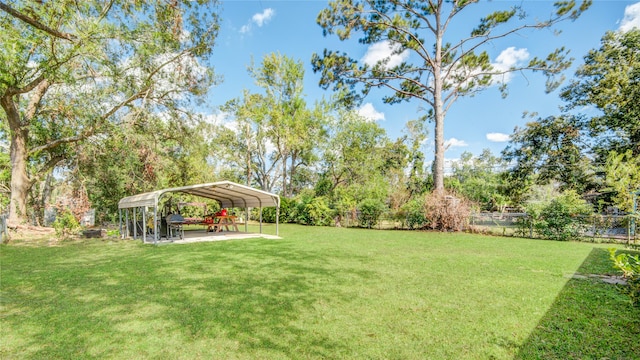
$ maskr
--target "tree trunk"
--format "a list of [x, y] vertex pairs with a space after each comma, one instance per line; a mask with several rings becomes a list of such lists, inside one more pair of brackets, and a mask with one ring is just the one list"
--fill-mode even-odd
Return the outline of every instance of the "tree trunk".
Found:
[[282, 185], [283, 197], [287, 197], [287, 165], [288, 155], [287, 153], [283, 151], [282, 172]]
[[246, 146], [246, 151], [244, 155], [245, 160], [246, 172], [246, 184], [247, 186], [251, 186], [252, 176], [252, 165], [251, 161], [252, 157], [251, 144], [251, 140], [249, 134], [248, 127], [248, 123], [245, 128]]
[[442, 42], [443, 34], [440, 25], [438, 16], [438, 31], [436, 37], [436, 49], [434, 69], [434, 102], [435, 140], [435, 152], [433, 168], [434, 186], [434, 191], [439, 192], [443, 192], [444, 188], [444, 153], [445, 149], [444, 144], [444, 120], [445, 116], [444, 112], [442, 95], [443, 93], [443, 77], [441, 72], [442, 68]]
[[293, 196], [294, 189], [293, 186], [293, 182], [296, 171], [297, 151], [292, 151], [291, 158], [291, 165], [289, 173], [290, 183], [289, 190], [288, 192], [290, 197]]
[[8, 221], [12, 224], [22, 224], [26, 222], [26, 205], [28, 192], [31, 186], [31, 182], [27, 173], [28, 153], [27, 146], [28, 128], [22, 126], [19, 114], [11, 95], [4, 95], [0, 100], [2, 107], [6, 113], [9, 125], [11, 142], [10, 149], [11, 175], [11, 195]]
[[435, 153], [433, 170], [434, 184], [434, 190], [441, 193], [444, 189], [444, 153], [445, 149], [444, 144], [444, 136], [443, 115], [437, 111], [435, 113]]

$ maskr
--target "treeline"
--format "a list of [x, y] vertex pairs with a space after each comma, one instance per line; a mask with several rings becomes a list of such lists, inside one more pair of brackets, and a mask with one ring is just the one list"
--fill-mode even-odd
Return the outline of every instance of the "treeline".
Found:
[[[215, 1], [200, 6], [185, 0], [172, 5], [159, 0], [138, 6], [116, 0], [108, 10], [91, 1], [80, 10], [63, 4], [27, 9], [39, 19], [60, 18], [59, 29], [74, 30], [64, 38], [34, 28], [12, 15], [3, 14], [3, 40], [16, 45], [4, 50], [0, 82], [2, 104], [2, 145], [11, 151], [0, 153], [0, 201], [3, 208], [11, 203], [11, 215], [41, 224], [46, 206], [70, 208], [77, 214], [91, 207], [96, 209], [98, 222], [117, 220], [117, 201], [126, 196], [162, 188], [228, 180], [282, 194], [285, 219], [312, 225], [339, 223], [339, 214], [359, 213], [366, 227], [382, 212], [407, 215], [414, 227], [456, 228], [458, 217], [447, 218], [448, 208], [436, 204], [455, 204], [463, 209], [502, 211], [509, 207], [528, 209], [561, 197], [576, 206], [575, 211], [602, 211], [611, 206], [627, 212], [633, 209], [633, 194], [640, 186], [640, 30], [605, 33], [601, 48], [591, 50], [569, 84], [560, 92], [567, 105], [557, 116], [533, 119], [524, 127], [515, 129], [508, 147], [500, 154], [463, 154], [444, 179], [444, 191], [431, 192], [437, 185], [422, 145], [431, 136], [427, 129], [434, 117], [421, 117], [407, 122], [402, 137], [392, 140], [378, 124], [361, 117], [340, 92], [309, 105], [303, 90], [304, 63], [276, 53], [267, 56], [248, 68], [260, 91], [245, 92], [219, 109], [226, 117], [214, 121], [195, 110], [217, 78], [211, 70], [199, 65], [209, 57], [219, 26]], [[595, 200], [587, 207], [583, 198], [590, 193]], [[589, 116], [579, 111], [587, 107], [595, 110]], [[86, 20], [72, 26], [76, 15]]]

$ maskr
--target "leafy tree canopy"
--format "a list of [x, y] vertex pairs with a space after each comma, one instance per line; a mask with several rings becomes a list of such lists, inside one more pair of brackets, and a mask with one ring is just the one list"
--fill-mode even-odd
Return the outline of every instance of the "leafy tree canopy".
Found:
[[10, 142], [11, 164], [12, 169], [10, 219], [18, 222], [26, 218], [26, 201], [32, 186], [56, 166], [73, 164], [80, 144], [88, 141], [97, 142], [112, 133], [116, 126], [129, 126], [164, 114], [165, 119], [195, 120], [190, 110], [216, 80], [212, 70], [202, 65], [211, 52], [218, 29], [217, 0], [193, 2], [188, 0], [135, 2], [119, 0], [105, 2], [97, 0], [80, 2], [66, 0], [54, 2], [6, 2], [0, 8], [0, 46], [4, 49], [0, 54], [0, 104], [3, 110], [0, 116], [8, 125], [2, 136]]
[[634, 155], [640, 156], [640, 29], [635, 28], [627, 32], [607, 32], [602, 39], [600, 48], [591, 50], [584, 58], [585, 63], [576, 71], [575, 78], [562, 92], [561, 97], [568, 102], [567, 109], [573, 109], [585, 107], [594, 107], [601, 111], [601, 115], [593, 117], [583, 122], [583, 126], [590, 131], [590, 135], [599, 138], [593, 142], [593, 151], [599, 155], [602, 162], [607, 158], [607, 154], [612, 150], [622, 153], [631, 149]]

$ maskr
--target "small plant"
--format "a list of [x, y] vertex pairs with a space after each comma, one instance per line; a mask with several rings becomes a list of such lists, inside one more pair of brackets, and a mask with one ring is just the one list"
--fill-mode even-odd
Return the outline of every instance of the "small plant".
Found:
[[627, 283], [627, 286], [619, 286], [622, 292], [629, 296], [630, 299], [633, 306], [640, 307], [640, 255], [633, 255], [626, 253], [621, 253], [616, 255], [616, 249], [609, 249], [611, 259], [614, 263], [614, 267], [622, 271], [624, 277]]
[[360, 203], [358, 207], [360, 211], [358, 219], [362, 227], [371, 228], [378, 224], [380, 217], [386, 208], [385, 204], [381, 201], [377, 199], [365, 199]]
[[333, 217], [333, 210], [329, 208], [325, 201], [324, 197], [314, 197], [310, 202], [305, 205], [304, 209], [309, 225], [327, 226], [331, 224]]
[[570, 190], [556, 196], [548, 202], [541, 202], [530, 204], [526, 209], [528, 214], [532, 217], [533, 227], [538, 234], [544, 238], [565, 241], [579, 237], [579, 228], [586, 217], [592, 213], [592, 207], [575, 192]]
[[406, 216], [406, 222], [409, 229], [419, 229], [423, 228], [427, 225], [428, 221], [425, 217], [423, 209], [424, 205], [423, 201], [419, 199], [413, 199], [408, 202], [401, 207]]
[[76, 233], [80, 228], [80, 223], [72, 213], [70, 210], [65, 210], [57, 216], [53, 224], [56, 234], [59, 239], [65, 239], [69, 238], [72, 234]]

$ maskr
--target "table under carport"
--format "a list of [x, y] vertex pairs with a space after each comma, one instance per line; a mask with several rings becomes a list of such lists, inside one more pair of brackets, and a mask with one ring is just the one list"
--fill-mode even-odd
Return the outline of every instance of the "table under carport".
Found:
[[[143, 242], [147, 244], [147, 220], [151, 219], [153, 226], [151, 226], [153, 243], [157, 243], [160, 239], [158, 209], [164, 197], [170, 194], [181, 193], [217, 201], [221, 208], [243, 208], [246, 214], [244, 225], [246, 233], [248, 230], [247, 226], [250, 208], [259, 208], [260, 217], [259, 222], [261, 235], [263, 230], [262, 209], [266, 207], [276, 207], [276, 236], [279, 236], [279, 216], [280, 200], [279, 195], [228, 181], [217, 182], [163, 189], [122, 198], [119, 202], [120, 235], [124, 238], [132, 232], [134, 239], [141, 234]], [[134, 220], [138, 218], [138, 214], [142, 214], [142, 225], [140, 230], [135, 220], [131, 226], [129, 219], [130, 214]], [[133, 225], [133, 229], [128, 228]]]

